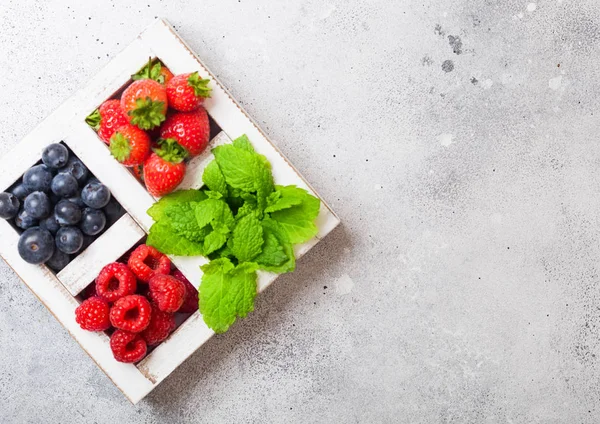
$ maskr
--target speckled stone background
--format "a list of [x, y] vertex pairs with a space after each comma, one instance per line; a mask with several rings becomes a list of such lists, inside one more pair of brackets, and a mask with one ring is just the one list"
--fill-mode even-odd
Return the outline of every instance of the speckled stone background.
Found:
[[0, 423], [395, 423], [400, 422], [443, 423], [600, 423], [600, 128], [599, 103], [600, 3], [596, 0], [378, 0], [157, 0], [133, 1], [1, 0], [0, 5], [0, 154], [9, 150], [28, 131], [79, 88], [157, 16], [166, 16], [340, 216], [344, 224], [302, 260], [296, 273], [284, 276], [257, 301], [257, 311], [224, 335], [212, 339], [137, 407], [130, 404], [3, 262], [0, 266]]

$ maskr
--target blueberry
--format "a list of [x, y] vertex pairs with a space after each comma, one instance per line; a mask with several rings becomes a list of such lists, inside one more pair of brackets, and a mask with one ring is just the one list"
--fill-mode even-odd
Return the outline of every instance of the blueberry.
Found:
[[83, 186], [87, 180], [89, 175], [89, 171], [81, 161], [77, 157], [71, 156], [64, 167], [59, 169], [58, 174], [68, 174], [74, 177], [77, 181], [80, 186]]
[[40, 221], [39, 226], [41, 228], [47, 230], [52, 234], [55, 235], [60, 228], [61, 226], [56, 217], [54, 213], [48, 217]]
[[53, 175], [49, 168], [44, 165], [36, 165], [24, 173], [23, 179], [23, 183], [26, 189], [27, 189], [31, 192], [36, 191], [42, 191], [46, 192], [50, 190]]
[[12, 219], [18, 214], [20, 206], [20, 202], [18, 198], [14, 194], [10, 193], [0, 193], [0, 218], [7, 219]]
[[31, 193], [31, 190], [27, 189], [24, 184], [20, 181], [12, 187], [11, 186], [10, 192], [16, 196], [20, 201], [23, 201], [27, 196], [27, 195]]
[[61, 197], [71, 197], [76, 195], [79, 188], [77, 180], [72, 175], [68, 174], [57, 174], [53, 179], [51, 185], [51, 189], [54, 194]]
[[75, 204], [67, 200], [61, 200], [55, 207], [55, 215], [59, 224], [64, 225], [75, 225], [80, 221], [81, 217], [81, 209]]
[[85, 208], [86, 206], [81, 197], [81, 193], [79, 191], [79, 193], [72, 197], [69, 197], [67, 200], [75, 204], [81, 208]]
[[84, 235], [94, 236], [98, 234], [105, 228], [106, 222], [106, 217], [103, 211], [96, 209], [89, 208], [85, 208], [83, 211], [81, 220], [79, 226]]
[[42, 160], [45, 165], [51, 168], [57, 169], [65, 166], [69, 158], [69, 153], [67, 149], [63, 144], [55, 143], [50, 145], [45, 148], [42, 154]]
[[48, 196], [52, 204], [55, 205], [61, 200], [62, 200], [62, 197], [57, 195], [51, 191], [52, 192], [49, 192]]
[[46, 262], [52, 257], [55, 248], [54, 244], [54, 240], [52, 236], [49, 232], [38, 227], [34, 227], [28, 229], [21, 234], [18, 244], [18, 252], [22, 259], [31, 264], [40, 264]]
[[38, 191], [32, 193], [27, 196], [24, 202], [24, 209], [27, 213], [29, 215], [34, 218], [39, 219], [47, 217], [51, 213], [52, 209], [52, 205], [49, 198], [45, 193]]
[[100, 209], [106, 206], [110, 200], [111, 196], [110, 189], [96, 180], [88, 183], [83, 189], [81, 195], [84, 203], [88, 206], [95, 209]]
[[68, 226], [60, 228], [56, 235], [56, 247], [63, 252], [69, 254], [73, 254], [77, 252], [82, 248], [84, 240], [82, 232], [76, 227], [72, 226]]
[[63, 269], [69, 264], [70, 260], [70, 255], [63, 252], [56, 248], [52, 256], [45, 264], [55, 272], [59, 272]]
[[20, 228], [25, 230], [35, 226], [37, 226], [39, 221], [31, 216], [22, 208], [15, 219], [15, 222], [16, 226]]
[[121, 218], [125, 213], [124, 208], [118, 203], [114, 197], [111, 197], [110, 201], [103, 209], [107, 219], [107, 227], [109, 227]]

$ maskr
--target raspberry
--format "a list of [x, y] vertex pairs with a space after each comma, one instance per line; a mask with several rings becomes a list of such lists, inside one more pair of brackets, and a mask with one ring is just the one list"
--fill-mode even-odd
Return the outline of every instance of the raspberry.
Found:
[[197, 290], [189, 281], [179, 270], [176, 270], [171, 274], [185, 285], [186, 293], [183, 304], [177, 312], [188, 313], [192, 313], [198, 310], [198, 305], [199, 303]]
[[145, 245], [139, 245], [131, 254], [128, 260], [128, 265], [131, 270], [137, 277], [140, 281], [147, 283], [154, 274], [159, 274], [169, 275], [171, 268], [171, 263], [168, 257], [157, 250], [153, 247]]
[[108, 329], [111, 325], [109, 318], [110, 307], [107, 301], [99, 297], [91, 297], [83, 302], [75, 311], [75, 319], [82, 329], [90, 331], [103, 331]]
[[121, 330], [116, 330], [112, 335], [110, 341], [110, 346], [115, 359], [120, 362], [129, 363], [134, 363], [140, 361], [145, 357], [147, 350], [147, 345], [144, 339], [140, 335]]
[[150, 293], [149, 298], [155, 302], [159, 309], [165, 312], [175, 312], [182, 306], [185, 296], [185, 287], [183, 283], [177, 279], [169, 275], [163, 275], [157, 274], [152, 277], [149, 282]]
[[167, 338], [171, 332], [175, 329], [176, 325], [174, 315], [160, 310], [154, 305], [153, 305], [151, 317], [149, 326], [141, 333], [142, 337], [144, 338], [148, 345], [152, 346], [157, 345]]
[[134, 293], [136, 289], [136, 279], [133, 273], [128, 269], [126, 265], [119, 263], [111, 263], [103, 268], [96, 280], [96, 292], [107, 301], [114, 302], [123, 297]]
[[148, 300], [142, 296], [138, 295], [129, 295], [117, 300], [112, 307], [110, 311], [110, 321], [115, 328], [134, 333], [138, 333], [144, 330], [150, 323], [151, 312], [152, 308]]

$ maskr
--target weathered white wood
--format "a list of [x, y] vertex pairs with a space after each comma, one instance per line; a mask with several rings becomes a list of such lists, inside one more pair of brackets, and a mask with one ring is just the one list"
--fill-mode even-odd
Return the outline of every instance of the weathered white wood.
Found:
[[[0, 161], [0, 189], [4, 190], [20, 177], [25, 170], [39, 160], [43, 148], [49, 143], [64, 140], [74, 152], [109, 189], [130, 215], [122, 219], [56, 277], [43, 266], [33, 266], [21, 261], [16, 248], [18, 235], [8, 223], [0, 220], [0, 253], [32, 290], [123, 392], [134, 403], [140, 400], [175, 369], [182, 362], [214, 334], [204, 323], [199, 312], [193, 315], [137, 366], [116, 363], [111, 353], [106, 335], [82, 331], [74, 320], [74, 311], [78, 303], [73, 296], [89, 283], [101, 267], [117, 258], [140, 240], [153, 223], [146, 211], [155, 201], [133, 175], [111, 157], [107, 148], [84, 122], [85, 116], [126, 84], [130, 76], [145, 64], [149, 56], [157, 56], [175, 73], [197, 71], [212, 79], [213, 97], [206, 102], [207, 111], [223, 130], [211, 143], [211, 147], [222, 144], [244, 133], [248, 135], [257, 151], [267, 157], [272, 165], [276, 184], [295, 184], [316, 194], [212, 74], [176, 34], [168, 23], [159, 19], [98, 74], [87, 87], [81, 90], [20, 142], [16, 148]], [[317, 237], [295, 249], [298, 259], [340, 222], [327, 205], [323, 203], [317, 222], [319, 233]], [[208, 150], [188, 165], [188, 174], [180, 188], [200, 188], [203, 168], [213, 159]], [[194, 285], [198, 286], [202, 275], [199, 267], [208, 260], [201, 257], [191, 258], [171, 257], [174, 263]], [[259, 272], [259, 291], [263, 290], [277, 278], [276, 274]]]
[[93, 242], [85, 251], [80, 254], [61, 271], [57, 276], [62, 283], [73, 296], [77, 295], [91, 283], [98, 275], [103, 267], [109, 263], [114, 262], [127, 252], [128, 250], [147, 235], [132, 218], [126, 213], [104, 233]]
[[109, 338], [103, 333], [95, 333], [82, 330], [74, 320], [74, 312], [79, 304], [54, 275], [43, 265], [32, 265], [25, 262], [20, 258], [17, 250], [18, 234], [6, 221], [0, 219], [0, 254], [29, 288], [77, 341], [81, 346], [124, 394], [133, 402], [139, 401], [138, 393], [150, 390], [154, 385], [133, 365], [120, 363], [114, 360], [109, 344]]

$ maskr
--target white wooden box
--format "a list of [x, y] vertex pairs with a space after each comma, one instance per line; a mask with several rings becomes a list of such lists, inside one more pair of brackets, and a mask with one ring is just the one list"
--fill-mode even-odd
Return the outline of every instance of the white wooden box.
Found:
[[[43, 148], [52, 142], [63, 141], [110, 190], [127, 212], [122, 218], [57, 275], [43, 265], [30, 265], [22, 260], [17, 251], [18, 234], [8, 222], [0, 219], [0, 254], [30, 289], [62, 324], [89, 355], [132, 403], [137, 403], [214, 334], [205, 324], [199, 312], [192, 315], [167, 339], [138, 364], [122, 364], [114, 359], [109, 346], [109, 337], [103, 333], [95, 333], [82, 330], [75, 321], [75, 310], [80, 303], [76, 296], [93, 281], [103, 266], [116, 260], [145, 237], [153, 221], [145, 212], [155, 201], [129, 171], [112, 158], [106, 146], [85, 122], [87, 115], [130, 82], [130, 77], [145, 65], [150, 57], [159, 59], [175, 74], [197, 71], [204, 77], [212, 79], [213, 96], [205, 104], [208, 113], [222, 130], [213, 138], [207, 151], [189, 164], [187, 176], [180, 188], [198, 188], [202, 186], [201, 176], [204, 168], [212, 159], [210, 148], [247, 133], [256, 150], [271, 161], [275, 182], [282, 185], [295, 184], [318, 196], [302, 177], [165, 20], [159, 19], [97, 74], [89, 84], [68, 100], [24, 138], [10, 153], [0, 160], [0, 191], [6, 191], [29, 168], [39, 161]], [[314, 239], [295, 248], [297, 258], [301, 257], [339, 224], [339, 220], [322, 199], [322, 206], [317, 222], [319, 233]], [[190, 258], [172, 257], [173, 262], [193, 284], [199, 285], [201, 274], [200, 266], [208, 261], [201, 257]], [[259, 291], [265, 290], [277, 277], [275, 273], [259, 272]]]

